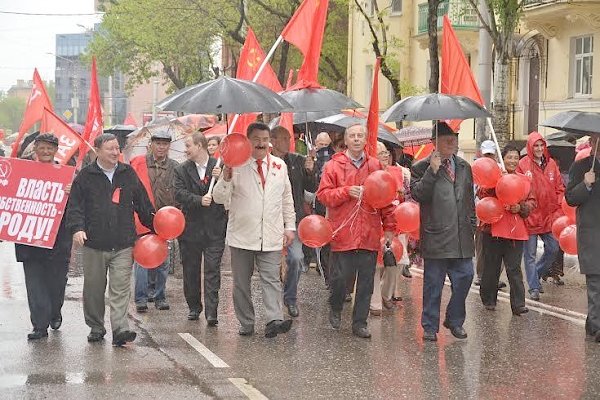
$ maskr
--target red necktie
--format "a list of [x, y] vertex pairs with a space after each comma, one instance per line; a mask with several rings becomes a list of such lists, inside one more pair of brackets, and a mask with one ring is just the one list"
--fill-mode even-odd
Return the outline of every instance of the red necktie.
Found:
[[443, 162], [443, 164], [450, 179], [453, 183], [455, 180], [455, 174], [453, 170], [449, 159], [445, 159]]
[[263, 161], [261, 160], [256, 160], [257, 166], [257, 170], [259, 174], [263, 189], [264, 189], [265, 183], [265, 177], [263, 172], [262, 165]]

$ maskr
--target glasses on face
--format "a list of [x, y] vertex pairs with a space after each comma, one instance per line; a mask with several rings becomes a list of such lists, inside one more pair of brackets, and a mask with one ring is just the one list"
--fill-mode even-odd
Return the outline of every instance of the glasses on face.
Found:
[[390, 152], [388, 151], [380, 151], [382, 152], [378, 152], [377, 154], [379, 157], [388, 156], [390, 155]]

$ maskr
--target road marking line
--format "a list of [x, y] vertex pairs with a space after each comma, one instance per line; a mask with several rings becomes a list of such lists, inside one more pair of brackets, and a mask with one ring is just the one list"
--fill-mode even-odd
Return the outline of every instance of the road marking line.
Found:
[[227, 364], [215, 354], [189, 333], [178, 333], [178, 335], [197, 351], [206, 359], [216, 368], [229, 368], [229, 365]]
[[268, 400], [268, 398], [250, 384], [248, 383], [246, 379], [242, 378], [228, 378], [230, 382], [234, 384], [242, 393], [252, 400]]
[[[527, 299], [526, 298], [526, 303], [529, 309], [544, 314], [554, 316], [573, 323], [580, 326], [585, 326], [585, 320], [587, 315], [563, 308], [550, 305]], [[498, 294], [498, 300], [506, 303], [510, 303], [510, 298], [509, 294], [499, 291]], [[412, 266], [411, 271], [415, 271], [418, 276], [423, 277], [423, 270]], [[471, 286], [470, 291], [471, 292], [479, 294], [479, 289]], [[446, 276], [445, 283], [446, 287], [452, 285]]]

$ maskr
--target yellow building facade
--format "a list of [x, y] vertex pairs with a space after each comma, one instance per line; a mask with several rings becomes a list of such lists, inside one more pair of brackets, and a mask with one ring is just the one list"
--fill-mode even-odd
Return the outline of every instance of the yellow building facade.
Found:
[[[509, 133], [514, 140], [525, 140], [527, 133], [537, 129], [545, 133], [553, 132], [537, 126], [545, 119], [561, 111], [570, 110], [600, 111], [600, 79], [593, 79], [594, 75], [600, 74], [600, 57], [594, 58], [594, 49], [600, 49], [600, 0], [573, 0], [569, 2], [557, 0], [528, 0], [523, 14], [521, 27], [515, 34], [515, 56], [511, 62], [510, 93], [511, 108]], [[399, 78], [426, 94], [429, 75], [429, 60], [427, 26], [427, 2], [418, 0], [377, 0], [378, 9], [385, 10], [385, 21], [388, 26], [387, 36], [401, 42], [391, 50], [399, 65]], [[373, 38], [365, 19], [352, 1], [349, 20], [348, 73], [348, 94], [363, 105], [369, 104], [373, 66], [375, 57], [371, 43]], [[440, 4], [438, 24], [438, 38], [441, 45], [441, 31], [442, 16], [448, 14], [475, 76], [478, 68], [479, 20], [476, 12], [466, 0], [450, 0]], [[459, 144], [461, 152], [470, 160], [475, 154], [474, 121], [469, 120], [462, 123]], [[380, 76], [380, 103], [382, 112], [393, 103], [393, 95], [390, 84], [384, 77]], [[368, 12], [373, 8], [367, 0], [362, 0], [364, 9]]]

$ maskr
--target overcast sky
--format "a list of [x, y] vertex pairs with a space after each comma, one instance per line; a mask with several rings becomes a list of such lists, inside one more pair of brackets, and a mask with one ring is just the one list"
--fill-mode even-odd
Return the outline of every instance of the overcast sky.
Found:
[[100, 22], [102, 15], [81, 15], [67, 16], [45, 15], [19, 15], [10, 13], [41, 14], [94, 14], [93, 0], [0, 0], [0, 90], [4, 91], [10, 88], [19, 79], [32, 80], [34, 67], [37, 67], [43, 80], [54, 80], [55, 57], [46, 53], [55, 53], [55, 34], [85, 32], [84, 26], [91, 30], [95, 22]]

